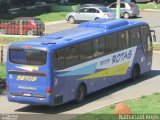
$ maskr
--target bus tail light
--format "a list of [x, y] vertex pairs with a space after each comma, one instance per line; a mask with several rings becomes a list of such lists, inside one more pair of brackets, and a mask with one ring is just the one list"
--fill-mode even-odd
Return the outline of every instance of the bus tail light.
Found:
[[47, 93], [52, 93], [52, 88], [48, 87], [47, 89]]

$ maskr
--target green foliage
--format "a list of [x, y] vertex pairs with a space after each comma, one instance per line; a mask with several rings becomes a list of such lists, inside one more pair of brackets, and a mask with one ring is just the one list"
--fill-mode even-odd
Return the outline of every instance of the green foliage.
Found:
[[37, 16], [36, 17], [41, 19], [42, 21], [47, 22], [51, 22], [60, 20], [64, 20], [66, 15], [67, 15], [67, 12], [51, 12], [49, 13], [48, 13]]
[[61, 11], [62, 13], [62, 11], [65, 12], [63, 11], [67, 12], [71, 12], [75, 11], [80, 8], [80, 4], [74, 4], [70, 3], [64, 4], [57, 4], [53, 3], [55, 4], [51, 4], [51, 11], [57, 11], [57, 12]]
[[149, 4], [137, 4], [140, 9], [155, 9], [160, 10], [160, 4], [155, 4], [151, 3]]
[[87, 113], [89, 114], [85, 114], [72, 119], [73, 120], [118, 120], [118, 116], [111, 114], [95, 114]]
[[18, 42], [26, 40], [32, 38], [30, 37], [0, 37], [0, 43], [3, 44], [8, 44], [14, 42]]
[[0, 64], [0, 80], [4, 80], [6, 77], [6, 65], [4, 64]]

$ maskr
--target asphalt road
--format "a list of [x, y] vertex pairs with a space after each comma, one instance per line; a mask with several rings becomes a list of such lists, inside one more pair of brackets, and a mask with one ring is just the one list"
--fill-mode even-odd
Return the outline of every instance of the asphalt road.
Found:
[[[148, 23], [149, 23], [150, 27], [156, 31], [157, 41], [158, 42], [160, 42], [160, 20], [159, 22], [160, 18], [160, 12], [156, 12], [152, 11], [152, 12], [141, 11], [140, 16], [137, 18], [133, 18], [128, 20], [139, 20], [144, 21]], [[47, 34], [59, 31], [61, 30], [70, 29], [70, 28], [78, 26], [78, 24], [70, 24], [70, 23], [66, 21], [64, 21], [60, 22], [51, 24], [46, 24], [46, 34]]]
[[[62, 120], [71, 118], [77, 115], [92, 111], [117, 102], [138, 97], [144, 95], [148, 95], [156, 92], [160, 92], [160, 86], [159, 88], [160, 82], [160, 62], [159, 64], [160, 58], [160, 53], [154, 53], [152, 70], [150, 72], [143, 75], [135, 82], [126, 81], [94, 93], [87, 96], [86, 100], [83, 104], [79, 105], [75, 104], [72, 102], [62, 105], [53, 107], [41, 106], [34, 106], [22, 104], [8, 102], [6, 96], [1, 94], [0, 99], [0, 113], [4, 113], [25, 114], [31, 114], [26, 116], [31, 118], [38, 119], [40, 120], [46, 116], [48, 118], [47, 119]], [[38, 115], [32, 115], [34, 114], [40, 114]], [[20, 116], [23, 117], [24, 115]]]
[[160, 12], [152, 11], [153, 12], [149, 11], [151, 12], [147, 11], [149, 12], [144, 11], [143, 10], [140, 14], [139, 18], [135, 20], [139, 20], [144, 21], [148, 23], [149, 23], [151, 29], [155, 30], [156, 32], [157, 42], [160, 42], [160, 20], [159, 22], [160, 18]]

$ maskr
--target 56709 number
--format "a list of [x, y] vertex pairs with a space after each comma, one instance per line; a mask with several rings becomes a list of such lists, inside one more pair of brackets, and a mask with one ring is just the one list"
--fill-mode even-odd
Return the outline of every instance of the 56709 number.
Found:
[[37, 80], [37, 77], [29, 76], [24, 76], [18, 75], [17, 78], [17, 80], [24, 81], [32, 81], [33, 82]]

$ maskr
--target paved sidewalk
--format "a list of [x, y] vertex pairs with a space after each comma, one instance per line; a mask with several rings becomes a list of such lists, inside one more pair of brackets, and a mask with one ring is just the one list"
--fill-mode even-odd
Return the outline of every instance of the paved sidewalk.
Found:
[[152, 12], [160, 12], [160, 10], [154, 9], [142, 9], [139, 11], [143, 11]]

